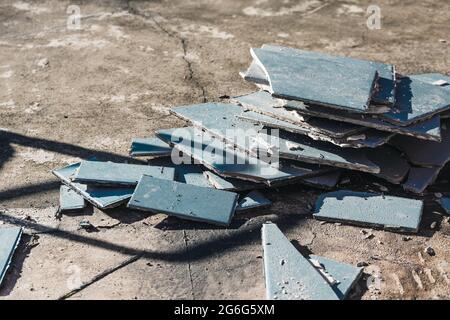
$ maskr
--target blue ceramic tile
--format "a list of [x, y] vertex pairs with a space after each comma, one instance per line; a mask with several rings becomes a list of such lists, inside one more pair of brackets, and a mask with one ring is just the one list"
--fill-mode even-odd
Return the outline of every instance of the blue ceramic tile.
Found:
[[[263, 44], [262, 49], [276, 52], [289, 53], [293, 55], [298, 55], [311, 58], [317, 58], [329, 60], [348, 66], [351, 69], [364, 67], [374, 68], [378, 73], [379, 77], [377, 82], [378, 86], [378, 90], [373, 95], [372, 99], [373, 103], [392, 105], [395, 99], [395, 68], [393, 65], [347, 57], [332, 55], [320, 52], [315, 52], [273, 45]], [[250, 72], [256, 76], [259, 76], [261, 71], [256, 71], [255, 66]]]
[[380, 227], [392, 230], [402, 231], [417, 232], [419, 227], [423, 209], [423, 201], [419, 200], [397, 197], [365, 192], [359, 192], [343, 190], [323, 194], [317, 198], [314, 213], [314, 217], [318, 219], [342, 222], [346, 223]]
[[380, 119], [374, 116], [362, 115], [335, 110], [321, 106], [306, 105], [297, 101], [285, 101], [285, 108], [296, 110], [302, 114], [356, 124], [367, 127], [376, 129], [382, 131], [386, 131], [414, 137], [425, 140], [440, 141], [440, 118], [438, 114], [427, 119], [407, 126], [400, 126]]
[[329, 284], [309, 261], [308, 259], [301, 255], [275, 224], [267, 223], [262, 226], [262, 243], [264, 251], [264, 268], [266, 288], [266, 298], [272, 300], [339, 300], [337, 295]]
[[75, 192], [75, 191], [64, 185], [63, 184], [60, 188], [60, 192], [59, 211], [61, 212], [75, 210], [80, 210], [85, 208], [86, 204], [84, 198], [79, 194]]
[[201, 165], [187, 164], [181, 164], [175, 166], [176, 174], [176, 181], [180, 182], [194, 185], [202, 187], [213, 187], [208, 181], [204, 174], [204, 171]]
[[214, 172], [228, 178], [237, 178], [248, 181], [264, 183], [268, 185], [276, 184], [277, 182], [289, 180], [297, 180], [303, 177], [316, 176], [316, 175], [327, 171], [327, 169], [320, 169], [306, 165], [303, 167], [299, 165], [295, 166], [287, 164], [283, 165], [279, 168], [262, 161], [236, 149], [231, 148], [221, 141], [216, 139], [208, 133], [191, 127], [179, 128], [159, 130], [155, 133], [163, 140], [172, 145], [178, 150], [192, 158]]
[[415, 193], [423, 193], [424, 190], [435, 181], [442, 167], [416, 167], [412, 166], [409, 172], [407, 180], [403, 184], [403, 188], [408, 191]]
[[18, 245], [22, 234], [22, 228], [18, 227], [0, 227], [0, 286], [2, 282], [10, 265], [14, 252]]
[[[324, 132], [324, 130], [320, 130], [314, 123], [322, 122], [320, 120], [328, 121], [325, 119], [314, 118], [309, 120], [308, 128], [292, 124], [286, 121], [276, 119], [266, 115], [250, 111], [236, 117], [240, 119], [254, 123], [263, 125], [268, 128], [274, 128], [298, 134], [305, 135], [315, 140], [329, 142], [340, 147], [363, 148], [374, 148], [387, 143], [394, 133], [385, 132], [373, 129], [365, 129], [360, 132], [352, 136], [341, 138], [330, 137], [328, 132]], [[352, 139], [352, 137], [358, 137], [358, 139]]]
[[98, 186], [89, 186], [84, 184], [71, 182], [71, 179], [79, 168], [80, 163], [75, 163], [68, 166], [52, 171], [54, 175], [58, 177], [63, 183], [83, 197], [87, 201], [91, 203], [95, 206], [102, 209], [112, 208], [120, 205], [128, 200], [134, 192], [134, 188]]
[[218, 175], [213, 172], [209, 171], [205, 171], [204, 174], [210, 184], [215, 188], [220, 190], [235, 191], [244, 191], [253, 190], [258, 188], [262, 188], [267, 187], [261, 183], [257, 183], [234, 178], [225, 178]]
[[396, 101], [393, 110], [387, 113], [381, 114], [380, 117], [395, 124], [403, 126], [428, 118], [434, 115], [450, 109], [450, 90], [414, 79], [407, 77], [403, 77], [397, 80], [396, 91]]
[[[235, 145], [242, 150], [247, 151], [253, 155], [256, 155], [258, 151], [266, 153], [268, 149], [262, 150], [261, 145], [255, 146], [256, 150], [251, 149], [252, 142], [264, 140], [268, 143], [274, 144], [278, 149], [274, 151], [282, 158], [306, 162], [306, 163], [321, 164], [375, 173], [380, 171], [379, 167], [366, 158], [364, 152], [360, 152], [349, 148], [345, 149], [326, 143], [319, 141], [315, 141], [304, 136], [284, 134], [280, 132], [279, 138], [267, 135], [265, 132], [258, 132], [264, 127], [260, 126], [255, 126], [245, 121], [239, 120], [236, 116], [242, 114], [243, 110], [240, 106], [232, 104], [210, 103], [179, 107], [171, 109], [172, 113], [206, 130], [215, 136]], [[291, 144], [296, 145], [295, 149], [288, 146]], [[235, 131], [235, 129], [247, 130], [245, 131]]]
[[252, 191], [249, 193], [239, 201], [236, 211], [243, 211], [258, 208], [263, 208], [271, 205], [272, 203], [271, 201], [264, 196], [261, 192], [256, 191]]
[[450, 120], [444, 120], [441, 132], [442, 141], [440, 142], [419, 140], [412, 137], [400, 136], [396, 136], [391, 139], [390, 143], [400, 150], [404, 152], [407, 159], [413, 164], [419, 166], [432, 166], [443, 167], [450, 159]]
[[115, 185], [132, 186], [136, 185], [140, 178], [144, 174], [164, 179], [174, 180], [175, 174], [174, 168], [159, 166], [140, 165], [121, 163], [90, 161], [83, 161], [81, 164], [72, 180], [75, 182], [90, 184], [101, 184], [113, 186]]
[[195, 186], [173, 181], [155, 178], [150, 176], [144, 175], [139, 182], [133, 195], [128, 204], [128, 207], [146, 211], [165, 213], [169, 215], [173, 215], [183, 219], [202, 221], [225, 226], [229, 225], [235, 211], [238, 197], [236, 193], [209, 188]]
[[274, 96], [286, 99], [291, 99], [356, 112], [368, 112], [378, 75], [376, 69], [367, 64], [354, 64], [350, 69], [348, 64], [323, 58], [319, 55], [305, 55], [287, 54], [283, 52], [275, 52], [252, 47], [251, 52], [253, 57], [265, 72], [270, 83], [271, 92]]
[[450, 198], [446, 197], [443, 197], [439, 199], [439, 202], [443, 209], [445, 210], [446, 214], [450, 214]]
[[154, 156], [152, 157], [161, 156], [170, 156], [171, 152], [171, 149], [169, 145], [159, 139], [155, 137], [149, 138], [137, 138], [133, 139], [130, 152], [130, 155], [135, 157], [142, 156]]
[[410, 75], [409, 77], [412, 79], [418, 80], [430, 84], [439, 86], [447, 90], [450, 90], [450, 76], [438, 73], [428, 73], [426, 74]]
[[314, 255], [310, 255], [308, 258], [317, 260], [323, 266], [327, 273], [331, 275], [337, 282], [336, 284], [330, 285], [338, 297], [341, 300], [346, 298], [348, 294], [359, 279], [361, 277], [363, 269], [358, 267], [353, 266], [345, 263], [338, 262], [334, 260], [319, 256]]

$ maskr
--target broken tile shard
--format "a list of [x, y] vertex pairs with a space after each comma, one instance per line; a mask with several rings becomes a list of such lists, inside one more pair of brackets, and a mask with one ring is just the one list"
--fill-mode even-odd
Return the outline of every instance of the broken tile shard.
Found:
[[258, 208], [263, 208], [271, 205], [272, 203], [271, 201], [264, 196], [261, 192], [256, 191], [252, 191], [246, 195], [243, 199], [239, 201], [236, 211], [243, 211]]
[[60, 193], [59, 210], [60, 212], [85, 209], [86, 205], [84, 198], [79, 194], [75, 192], [75, 191], [64, 185], [63, 184], [60, 188]]
[[439, 86], [447, 90], [450, 90], [450, 76], [438, 73], [429, 73], [425, 74], [409, 75], [410, 78], [434, 85]]
[[233, 178], [225, 178], [210, 171], [205, 171], [204, 174], [208, 181], [214, 188], [222, 190], [233, 191], [244, 191], [253, 190], [259, 188], [264, 188], [265, 186], [264, 184]]
[[143, 174], [149, 175], [163, 179], [174, 180], [175, 174], [174, 168], [159, 166], [140, 165], [121, 163], [90, 161], [83, 161], [81, 164], [72, 180], [76, 182], [88, 184], [101, 184], [113, 186], [115, 185], [130, 186], [136, 185]]
[[134, 188], [124, 187], [114, 187], [90, 185], [72, 182], [71, 179], [80, 166], [80, 163], [75, 163], [68, 166], [52, 171], [52, 173], [56, 176], [67, 186], [82, 196], [87, 201], [99, 208], [103, 209], [112, 208], [120, 205], [128, 200], [134, 192]]
[[[258, 128], [244, 121], [239, 120], [236, 116], [242, 114], [243, 110], [240, 106], [233, 104], [209, 103], [174, 108], [170, 111], [179, 117], [188, 121], [211, 133], [213, 135], [255, 156], [258, 152], [262, 152], [260, 143], [256, 144], [256, 149], [249, 148], [254, 142], [263, 140], [271, 144], [271, 140], [278, 149], [277, 154], [282, 158], [306, 162], [316, 164], [321, 164], [344, 168], [376, 173], [380, 171], [378, 167], [365, 157], [364, 153], [351, 149], [343, 149], [333, 145], [319, 141], [315, 141], [304, 136], [280, 133], [278, 137], [261, 132], [262, 126]], [[299, 147], [294, 150], [287, 145], [291, 142]]]
[[154, 157], [159, 156], [170, 156], [172, 150], [169, 145], [155, 137], [151, 138], [139, 138], [133, 139], [130, 151], [130, 155], [135, 157], [144, 156], [150, 156]]
[[286, 99], [295, 100], [356, 112], [367, 112], [375, 89], [375, 84], [378, 77], [378, 71], [368, 64], [354, 64], [352, 69], [346, 64], [321, 57], [312, 53], [306, 56], [300, 54], [270, 51], [252, 47], [251, 52], [253, 58], [265, 72], [270, 84], [270, 89], [273, 96]]
[[421, 193], [430, 185], [435, 181], [442, 167], [421, 167], [411, 166], [407, 179], [403, 184], [403, 188], [408, 191], [415, 193]]
[[391, 230], [400, 231], [417, 232], [419, 227], [423, 209], [423, 201], [419, 200], [376, 194], [375, 193], [342, 190], [323, 194], [319, 196], [316, 202], [314, 212], [314, 217], [321, 220], [326, 220], [368, 226], [381, 227]]
[[331, 285], [332, 288], [338, 297], [338, 298], [342, 300], [346, 298], [351, 290], [360, 278], [362, 274], [363, 268], [354, 266], [323, 257], [315, 255], [310, 255], [309, 258], [317, 260], [323, 267], [326, 272], [334, 278], [337, 282]]
[[443, 197], [438, 200], [438, 201], [444, 210], [445, 210], [446, 214], [450, 214], [450, 198], [446, 197]]
[[301, 103], [303, 102], [286, 100], [284, 106], [288, 109], [296, 110], [302, 114], [345, 122], [351, 123], [375, 129], [382, 131], [386, 131], [414, 137], [425, 140], [440, 141], [440, 119], [439, 115], [432, 116], [431, 118], [406, 126], [401, 126], [382, 120], [371, 115], [362, 115], [340, 111], [341, 110], [330, 110], [330, 108], [314, 105], [308, 105]]
[[0, 286], [4, 279], [7, 271], [9, 267], [14, 253], [19, 243], [22, 233], [22, 227], [0, 227]]
[[278, 166], [264, 162], [245, 153], [229, 146], [222, 141], [216, 139], [208, 133], [191, 127], [159, 130], [155, 133], [162, 139], [184, 154], [187, 155], [216, 173], [222, 176], [230, 178], [234, 178], [273, 185], [287, 180], [294, 181], [303, 178], [317, 175], [328, 171], [328, 168], [320, 169], [315, 166], [303, 166], [280, 162]]
[[[395, 100], [395, 86], [396, 74], [394, 65], [348, 57], [332, 55], [321, 52], [301, 50], [302, 49], [291, 48], [268, 44], [264, 44], [261, 49], [277, 52], [281, 52], [308, 57], [330, 60], [340, 64], [344, 64], [348, 66], [348, 68], [358, 68], [359, 66], [366, 67], [373, 67], [377, 72], [379, 77], [378, 77], [376, 90], [372, 97], [372, 101], [376, 104], [392, 105]], [[256, 69], [252, 69], [251, 71], [255, 76], [259, 76], [261, 71], [256, 72]]]
[[272, 300], [338, 300], [338, 297], [332, 288], [328, 283], [310, 262], [300, 253], [296, 249], [275, 224], [271, 223], [265, 223], [262, 227], [262, 243], [264, 251], [264, 269], [266, 288], [266, 298]]
[[201, 165], [189, 164], [181, 164], [176, 166], [175, 165], [176, 177], [176, 181], [180, 182], [194, 185], [202, 187], [212, 187], [208, 180], [204, 175], [204, 171]]
[[398, 125], [403, 126], [409, 125], [415, 122], [429, 118], [436, 114], [441, 113], [450, 109], [450, 90], [408, 77], [403, 77], [398, 79], [396, 87], [396, 101], [394, 106], [391, 111], [380, 115], [380, 118]]
[[396, 136], [391, 139], [390, 143], [398, 149], [405, 153], [405, 157], [413, 164], [419, 166], [430, 166], [443, 167], [450, 159], [450, 121], [443, 121], [442, 133], [441, 134], [442, 138], [441, 142], [418, 140], [411, 137], [401, 136]]
[[131, 208], [147, 211], [164, 213], [186, 219], [206, 222], [225, 226], [229, 225], [234, 214], [238, 197], [236, 193], [209, 188], [195, 186], [173, 181], [155, 178], [147, 175], [143, 175], [138, 184], [127, 206]]

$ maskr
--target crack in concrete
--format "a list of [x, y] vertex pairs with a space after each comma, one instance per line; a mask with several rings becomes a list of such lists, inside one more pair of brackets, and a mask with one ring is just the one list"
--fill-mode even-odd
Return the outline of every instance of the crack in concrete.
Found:
[[190, 259], [189, 254], [188, 242], [186, 232], [187, 231], [183, 230], [183, 237], [185, 245], [186, 254], [187, 256], [188, 268], [189, 278], [191, 286], [191, 295], [193, 300], [195, 300], [194, 288], [192, 276], [191, 267], [191, 263]]
[[180, 42], [183, 54], [182, 58], [186, 64], [187, 70], [187, 74], [184, 78], [192, 83], [197, 89], [201, 91], [202, 102], [207, 102], [206, 90], [204, 86], [201, 85], [195, 74], [192, 62], [187, 58], [188, 52], [188, 40], [177, 33], [169, 30], [165, 27], [153, 16], [151, 16], [130, 5], [129, 1], [127, 1], [127, 6], [126, 8], [129, 13], [143, 18], [152, 22], [158, 29], [164, 33], [169, 37], [176, 39]]
[[82, 284], [77, 288], [74, 289], [67, 293], [61, 296], [56, 300], [63, 300], [67, 299], [95, 283], [118, 270], [119, 270], [135, 262], [144, 256], [144, 252], [140, 252], [140, 253], [129, 258], [125, 260], [119, 264], [111, 268], [109, 268], [98, 274], [88, 281]]

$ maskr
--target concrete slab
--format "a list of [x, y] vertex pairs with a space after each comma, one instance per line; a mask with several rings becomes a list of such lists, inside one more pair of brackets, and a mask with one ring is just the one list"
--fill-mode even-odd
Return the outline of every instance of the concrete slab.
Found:
[[265, 223], [262, 227], [262, 243], [264, 251], [264, 270], [266, 281], [266, 299], [275, 300], [339, 300], [336, 294], [328, 283], [308, 260], [300, 253], [296, 249], [275, 224], [271, 223]]
[[[276, 154], [281, 158], [290, 159], [315, 164], [320, 164], [369, 172], [377, 173], [381, 170], [373, 163], [365, 157], [364, 153], [351, 149], [343, 149], [333, 145], [310, 139], [300, 135], [284, 134], [280, 132], [279, 137], [271, 136], [263, 132], [259, 132], [263, 126], [255, 126], [245, 121], [239, 120], [236, 116], [241, 114], [245, 111], [240, 106], [232, 104], [212, 103], [201, 104], [174, 108], [170, 110], [177, 116], [194, 124], [227, 142], [240, 148], [241, 150], [246, 151], [255, 156], [262, 151], [266, 154], [268, 150], [261, 150], [267, 146], [256, 144], [252, 142], [263, 140], [269, 144], [277, 146]], [[251, 148], [251, 144], [255, 145], [255, 149]], [[292, 143], [296, 148], [289, 147]]]
[[362, 275], [363, 268], [353, 266], [349, 264], [339, 262], [334, 260], [319, 256], [315, 255], [309, 255], [309, 260], [313, 259], [318, 261], [323, 267], [325, 271], [338, 281], [336, 284], [331, 285], [338, 298], [342, 300], [346, 298], [351, 290], [357, 282]]
[[435, 181], [439, 173], [442, 168], [440, 167], [421, 167], [411, 166], [407, 179], [403, 184], [404, 189], [411, 192], [420, 194], [430, 185]]
[[303, 178], [317, 175], [328, 171], [329, 169], [320, 169], [314, 166], [303, 165], [303, 166], [286, 163], [281, 162], [281, 166], [277, 167], [262, 161], [236, 149], [229, 147], [223, 142], [216, 139], [211, 135], [207, 133], [192, 127], [178, 128], [156, 131], [157, 136], [171, 144], [175, 148], [216, 173], [224, 177], [235, 178], [272, 185], [289, 181], [294, 181]]
[[140, 165], [121, 163], [90, 161], [83, 161], [73, 177], [72, 181], [81, 183], [92, 184], [98, 184], [114, 186], [135, 186], [143, 174], [149, 175], [163, 179], [174, 180], [175, 174], [174, 168], [159, 166]]
[[78, 169], [81, 163], [75, 163], [68, 166], [52, 171], [52, 173], [60, 179], [64, 184], [83, 197], [87, 201], [99, 208], [103, 209], [112, 208], [120, 205], [128, 200], [134, 192], [134, 188], [118, 187], [96, 186], [72, 182], [71, 179]]
[[428, 83], [405, 76], [398, 79], [396, 86], [396, 101], [392, 111], [380, 115], [380, 118], [398, 125], [403, 126], [409, 125], [416, 122], [427, 119], [437, 114], [441, 113], [450, 109], [450, 91], [438, 86], [433, 85]]
[[393, 124], [370, 115], [366, 116], [344, 112], [320, 106], [307, 105], [297, 101], [290, 101], [286, 100], [284, 106], [289, 109], [296, 110], [301, 114], [340, 121], [376, 129], [382, 131], [397, 133], [401, 135], [411, 136], [419, 139], [435, 141], [440, 141], [441, 137], [440, 130], [440, 117], [436, 115], [428, 119], [406, 126], [401, 126]]
[[60, 212], [85, 209], [86, 205], [84, 198], [79, 194], [75, 192], [75, 191], [64, 185], [63, 184], [60, 188], [60, 193], [59, 210]]
[[166, 213], [184, 219], [206, 222], [225, 226], [229, 225], [236, 209], [238, 197], [236, 193], [209, 188], [195, 186], [168, 180], [155, 178], [147, 175], [143, 175], [138, 184], [134, 193], [127, 206], [127, 207], [146, 211]]
[[355, 112], [368, 112], [378, 74], [372, 66], [355, 64], [352, 68], [335, 61], [325, 59], [318, 55], [305, 56], [301, 55], [281, 52], [274, 52], [256, 48], [251, 48], [251, 55], [265, 72], [270, 84], [271, 93], [276, 97], [302, 101]]
[[236, 208], [236, 211], [243, 212], [241, 211], [249, 210], [257, 208], [262, 208], [270, 206], [273, 203], [260, 192], [258, 191], [251, 191], [241, 199], [239, 200], [238, 205]]
[[149, 138], [135, 138], [132, 142], [130, 151], [130, 155], [135, 157], [144, 156], [158, 157], [165, 156], [170, 156], [172, 150], [169, 145], [159, 139], [155, 137]]
[[314, 210], [314, 217], [321, 220], [326, 220], [361, 225], [379, 227], [395, 231], [399, 231], [418, 232], [420, 222], [423, 208], [423, 201], [365, 192], [359, 192], [343, 190], [327, 193], [320, 195], [316, 202]]
[[446, 120], [441, 123], [443, 123], [441, 131], [442, 141], [440, 142], [419, 140], [411, 137], [401, 136], [396, 136], [391, 139], [390, 143], [398, 149], [404, 152], [407, 159], [413, 164], [417, 166], [430, 166], [443, 167], [450, 159], [450, 120]]
[[0, 227], [0, 287], [4, 278], [9, 267], [14, 253], [19, 243], [22, 233], [22, 228], [18, 227]]
[[373, 67], [377, 71], [378, 75], [376, 91], [373, 93], [372, 102], [376, 104], [393, 105], [395, 98], [395, 82], [396, 78], [394, 65], [371, 61], [358, 59], [336, 55], [331, 55], [326, 53], [314, 51], [310, 51], [270, 44], [264, 44], [262, 47], [263, 50], [267, 50], [275, 52], [280, 52], [293, 55], [299, 55], [305, 57], [320, 58], [331, 61], [334, 61], [340, 64], [345, 64], [350, 68], [354, 68], [358, 66], [366, 67], [367, 66]]

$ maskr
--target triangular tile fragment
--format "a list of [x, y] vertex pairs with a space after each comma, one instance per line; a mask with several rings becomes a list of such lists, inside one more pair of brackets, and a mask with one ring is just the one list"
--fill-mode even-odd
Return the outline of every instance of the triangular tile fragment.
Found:
[[14, 252], [18, 245], [22, 234], [22, 228], [18, 227], [0, 227], [0, 286], [2, 282], [10, 265]]

